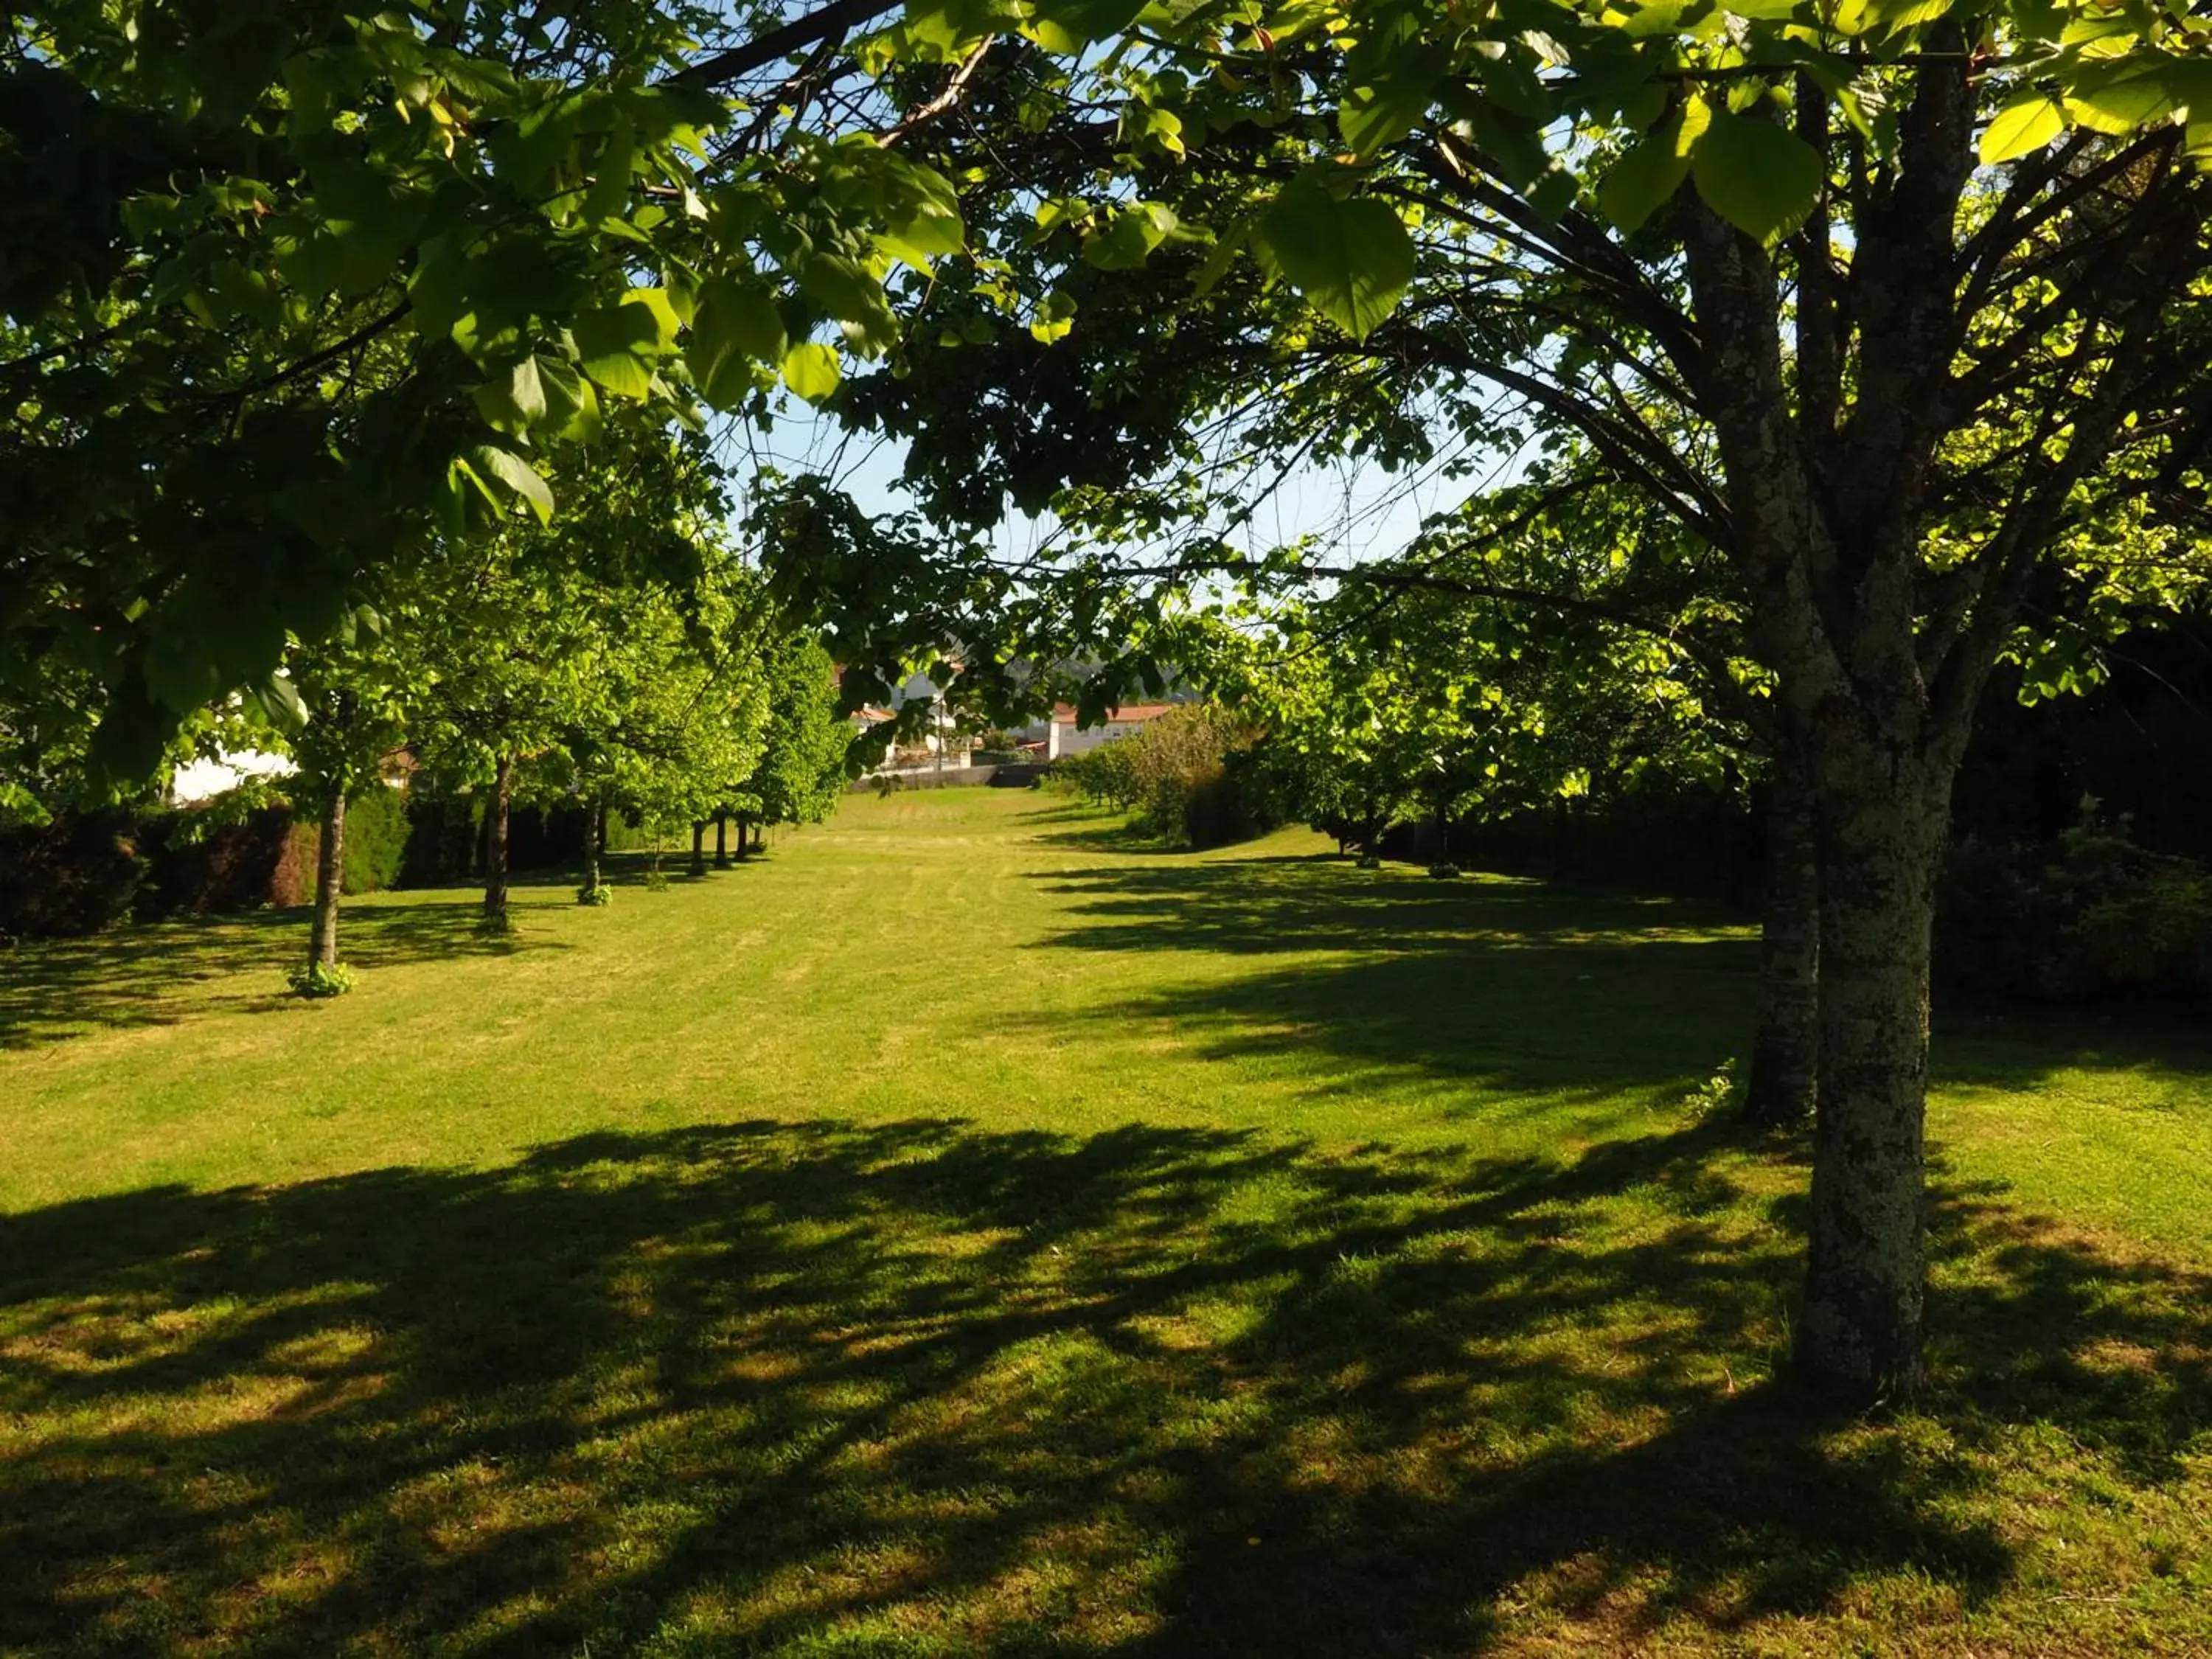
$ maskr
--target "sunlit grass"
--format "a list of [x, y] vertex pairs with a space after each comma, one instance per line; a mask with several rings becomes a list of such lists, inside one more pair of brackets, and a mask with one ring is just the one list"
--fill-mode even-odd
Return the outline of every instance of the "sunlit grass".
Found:
[[308, 1008], [279, 995], [298, 917], [184, 926], [1, 957], [0, 1652], [792, 1654], [2088, 1653], [2212, 1650], [2212, 1199], [2203, 1060], [2186, 1044], [1982, 1024], [1940, 1044], [1936, 1383], [1914, 1409], [1843, 1421], [1810, 1415], [1779, 1385], [1802, 1217], [1802, 1152], [1703, 1113], [1697, 1086], [1744, 1046], [1751, 956], [1742, 928], [1696, 907], [1349, 866], [1301, 832], [1203, 857], [1144, 852], [1039, 797], [974, 790], [856, 802], [761, 863], [585, 911], [557, 884], [526, 892], [514, 942], [478, 941], [463, 892], [387, 896], [354, 909], [355, 995]]

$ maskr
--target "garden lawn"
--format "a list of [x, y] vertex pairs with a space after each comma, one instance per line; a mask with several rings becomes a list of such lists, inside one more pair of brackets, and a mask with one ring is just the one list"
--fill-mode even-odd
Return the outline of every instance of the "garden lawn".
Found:
[[1032, 793], [951, 791], [858, 800], [751, 864], [650, 892], [630, 866], [611, 909], [579, 908], [563, 883], [520, 889], [514, 938], [479, 938], [467, 892], [392, 894], [348, 906], [356, 994], [315, 1006], [279, 994], [306, 933], [297, 914], [178, 924], [0, 955], [0, 1654], [937, 1655], [2212, 1654], [2212, 1108], [2202, 1045], [2011, 1023], [1938, 1031], [1933, 1383], [1915, 1403], [1852, 1419], [1812, 1412], [1778, 1381], [1802, 1244], [1804, 1146], [1735, 1127], [1714, 1075], [1746, 1046], [1753, 954], [1745, 929], [1696, 906], [1349, 865], [1303, 830], [1201, 856], [1146, 850], [1109, 822]]

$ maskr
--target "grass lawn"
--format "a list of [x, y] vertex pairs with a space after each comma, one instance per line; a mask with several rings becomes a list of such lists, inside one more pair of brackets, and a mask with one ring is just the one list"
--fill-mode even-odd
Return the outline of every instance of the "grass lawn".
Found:
[[1753, 954], [1745, 930], [1697, 906], [1351, 866], [1303, 830], [1205, 856], [1154, 853], [1049, 797], [976, 790], [860, 799], [755, 864], [584, 910], [561, 882], [522, 890], [516, 938], [479, 940], [466, 892], [392, 894], [349, 907], [355, 994], [313, 1006], [277, 994], [306, 930], [297, 914], [181, 924], [0, 956], [0, 1653], [710, 1655], [2212, 1654], [2212, 1053], [2203, 1042], [1992, 1024], [1938, 1031], [1936, 1382], [1910, 1411], [1813, 1417], [1774, 1382], [1798, 1270], [1805, 1151], [1727, 1122], [1700, 1085], [1746, 1044]]

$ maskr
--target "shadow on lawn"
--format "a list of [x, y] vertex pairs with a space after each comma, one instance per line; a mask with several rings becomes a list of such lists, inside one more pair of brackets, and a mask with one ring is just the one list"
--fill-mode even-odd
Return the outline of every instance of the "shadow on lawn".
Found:
[[[1132, 1127], [1079, 1139], [915, 1121], [878, 1127], [751, 1125], [566, 1141], [492, 1174], [391, 1170], [283, 1189], [136, 1192], [0, 1221], [0, 1649], [259, 1653], [447, 1649], [482, 1655], [760, 1650], [1394, 1656], [1480, 1650], [1548, 1620], [1614, 1650], [1662, 1616], [1728, 1628], [1772, 1611], [1817, 1613], [1872, 1579], [1975, 1602], [2002, 1592], [2015, 1564], [1999, 1531], [1973, 1510], [1977, 1464], [1875, 1426], [1813, 1422], [1757, 1376], [1795, 1267], [1794, 1239], [1746, 1197], [1713, 1127], [1612, 1143], [1556, 1164], [1364, 1150], [1339, 1156], [1239, 1133]], [[1978, 1367], [1932, 1407], [1958, 1444], [2046, 1420], [2121, 1486], [2177, 1479], [2172, 1454], [2209, 1407], [2205, 1286], [2098, 1260], [1960, 1194], [1944, 1202], [1943, 1249], [1976, 1261], [1942, 1315]], [[1602, 1224], [1632, 1202], [1644, 1222], [1623, 1241]], [[2148, 1358], [2106, 1368], [2095, 1357], [2116, 1343]]]
[[[299, 1006], [284, 993], [283, 975], [307, 952], [311, 913], [301, 907], [216, 917], [187, 917], [81, 939], [33, 942], [0, 953], [0, 1049], [40, 1046], [98, 1029], [174, 1024], [213, 1012], [271, 1012]], [[490, 936], [481, 931], [481, 896], [411, 902], [349, 905], [341, 917], [341, 942], [345, 962], [364, 971], [425, 960], [564, 947], [530, 936], [526, 908], [520, 933]]]
[[[1397, 870], [1361, 871], [1328, 857], [1208, 860], [1134, 867], [1115, 865], [1039, 877], [1063, 904], [1066, 924], [1036, 948], [1139, 952], [1152, 968], [1141, 991], [1073, 1015], [1075, 1024], [1112, 1030], [1151, 1022], [1173, 1030], [1177, 1042], [1217, 1059], [1255, 1058], [1305, 1067], [1324, 1092], [1360, 1094], [1382, 1073], [1419, 1073], [1450, 1085], [1473, 1076], [1528, 1096], [1570, 1093], [1668, 1105], [1748, 1047], [1757, 947], [1742, 928], [1708, 907], [1498, 878], [1443, 883]], [[1173, 957], [1182, 951], [1253, 957], [1250, 970], [1194, 988], [1177, 980]], [[1037, 1025], [1060, 1025], [1071, 1017], [1037, 1015]]]
[[[1322, 854], [1109, 864], [1036, 876], [1063, 904], [1067, 922], [1036, 948], [1142, 953], [1155, 968], [1145, 989], [1073, 1016], [1075, 1026], [1115, 1030], [1154, 1022], [1212, 1057], [1300, 1063], [1327, 1055], [1316, 1087], [1332, 1094], [1360, 1094], [1380, 1073], [1478, 1079], [1530, 1095], [1614, 1097], [1644, 1107], [1668, 1106], [1751, 1045], [1757, 960], [1755, 932], [1739, 917], [1711, 903], [1498, 877], [1440, 882], [1395, 866], [1367, 872]], [[2057, 1067], [2079, 1064], [2179, 1078], [2212, 1077], [2212, 1048], [2201, 1028], [2039, 1015], [1945, 1017], [1939, 1008], [1932, 1061], [1936, 1083], [2031, 1089]], [[1176, 980], [1170, 964], [1179, 951], [1285, 960], [1194, 988]], [[1071, 1017], [1036, 1015], [1038, 1029], [1065, 1029]]]

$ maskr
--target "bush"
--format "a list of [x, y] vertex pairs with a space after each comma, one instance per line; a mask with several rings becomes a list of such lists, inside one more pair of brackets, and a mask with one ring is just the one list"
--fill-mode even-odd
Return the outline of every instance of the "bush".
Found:
[[411, 786], [403, 805], [409, 826], [396, 884], [411, 888], [439, 886], [466, 881], [476, 868], [481, 835], [478, 801], [471, 797], [442, 793], [419, 785], [422, 775], [417, 774], [417, 786]]
[[1127, 738], [1105, 743], [1086, 751], [1060, 757], [1054, 765], [1048, 775], [1053, 786], [1079, 793], [1089, 804], [1126, 810], [1135, 803], [1138, 795], [1134, 771], [1135, 738]]
[[1045, 777], [1055, 790], [1073, 790], [1096, 807], [1131, 807], [1137, 799], [1137, 775], [1133, 769], [1133, 738], [1120, 737], [1110, 744], [1102, 744], [1080, 754], [1062, 754]]
[[343, 891], [349, 896], [381, 891], [395, 883], [406, 862], [410, 826], [404, 791], [374, 782], [358, 795], [349, 797], [343, 842]]
[[325, 1000], [344, 994], [355, 988], [356, 981], [352, 970], [342, 964], [327, 966], [319, 962], [312, 962], [288, 971], [287, 981], [293, 992], [301, 997], [312, 1000]]
[[1079, 791], [1091, 804], [1135, 810], [1143, 826], [1155, 836], [1201, 848], [1232, 843], [1271, 828], [1275, 820], [1250, 785], [1250, 730], [1237, 716], [1212, 705], [1188, 703], [1159, 716], [1134, 733], [1057, 762], [1048, 776], [1055, 787]]
[[2194, 1005], [2212, 999], [2212, 877], [2193, 860], [2148, 852], [2133, 841], [2126, 821], [2109, 825], [2088, 816], [2056, 843], [1992, 842], [1969, 836], [1948, 857], [1939, 896], [1936, 939], [1936, 974], [1943, 988], [1972, 1000], [2027, 1000], [2088, 1004], [2162, 1000]]
[[129, 917], [149, 871], [138, 843], [138, 826], [128, 812], [116, 811], [82, 814], [61, 813], [41, 828], [16, 830], [0, 836], [0, 937], [76, 937], [98, 933]]

